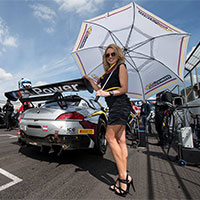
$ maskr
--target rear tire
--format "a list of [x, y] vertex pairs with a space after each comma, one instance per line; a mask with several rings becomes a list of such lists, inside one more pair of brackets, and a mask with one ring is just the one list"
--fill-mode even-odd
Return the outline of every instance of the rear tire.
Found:
[[107, 142], [105, 138], [106, 128], [106, 124], [105, 120], [104, 120], [100, 118], [99, 121], [97, 132], [97, 134], [95, 144], [95, 153], [98, 155], [103, 156], [106, 152], [107, 146]]

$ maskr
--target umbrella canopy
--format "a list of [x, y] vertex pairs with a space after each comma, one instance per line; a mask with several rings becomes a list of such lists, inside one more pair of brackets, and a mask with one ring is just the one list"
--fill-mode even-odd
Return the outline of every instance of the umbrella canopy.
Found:
[[105, 50], [108, 45], [114, 43], [121, 47], [125, 55], [125, 62], [128, 72], [128, 95], [138, 99], [146, 99], [167, 88], [169, 89], [179, 84], [183, 81], [184, 72], [184, 66], [187, 49], [189, 34], [175, 27], [168, 23], [134, 3], [131, 3], [126, 6], [102, 15], [95, 18], [84, 21], [81, 28], [77, 41], [72, 54], [79, 66], [83, 75], [87, 74], [96, 81], [104, 72], [102, 57]]

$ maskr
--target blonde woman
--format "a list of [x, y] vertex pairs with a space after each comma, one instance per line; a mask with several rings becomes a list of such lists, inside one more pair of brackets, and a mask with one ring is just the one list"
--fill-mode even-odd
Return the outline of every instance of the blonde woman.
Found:
[[[130, 114], [131, 106], [130, 102], [126, 94], [128, 90], [128, 75], [126, 67], [124, 63], [125, 59], [121, 48], [114, 44], [110, 44], [106, 49], [103, 56], [103, 61], [105, 72], [100, 78], [96, 84], [90, 77], [84, 75], [84, 78], [88, 79], [96, 92], [96, 96], [100, 96], [105, 97], [106, 102], [109, 108], [108, 124], [105, 136], [108, 142], [118, 169], [119, 176], [114, 184], [110, 186], [110, 189], [120, 196], [126, 196], [129, 192], [130, 184], [135, 191], [133, 184], [133, 180], [130, 175], [127, 174], [127, 162], [128, 152], [126, 142], [126, 134], [125, 129], [129, 114]], [[109, 78], [109, 76], [112, 72], [112, 74]], [[100, 83], [101, 87], [98, 85]], [[100, 88], [103, 87], [103, 90]]]

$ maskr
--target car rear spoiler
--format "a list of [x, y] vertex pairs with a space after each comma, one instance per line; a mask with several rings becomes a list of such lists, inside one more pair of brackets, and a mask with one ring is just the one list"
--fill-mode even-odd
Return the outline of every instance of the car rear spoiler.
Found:
[[21, 103], [28, 102], [34, 102], [41, 101], [45, 101], [49, 100], [47, 101], [62, 99], [63, 97], [61, 93], [57, 92], [56, 93], [47, 95], [34, 96], [25, 98], [22, 98], [20, 99]]
[[[77, 79], [69, 81], [60, 82], [51, 84], [43, 85], [29, 88], [6, 92], [4, 94], [7, 98], [13, 101], [18, 101], [16, 100], [20, 99], [20, 101], [24, 101], [21, 99], [25, 99], [28, 98], [30, 102], [30, 96], [36, 95], [43, 95], [59, 93], [66, 92], [78, 92], [83, 90], [87, 90], [91, 93], [93, 93], [93, 89], [90, 83], [87, 79], [83, 78], [80, 79]], [[47, 99], [45, 100], [48, 100], [48, 98], [46, 95]], [[45, 97], [46, 96], [42, 97], [45, 98]]]

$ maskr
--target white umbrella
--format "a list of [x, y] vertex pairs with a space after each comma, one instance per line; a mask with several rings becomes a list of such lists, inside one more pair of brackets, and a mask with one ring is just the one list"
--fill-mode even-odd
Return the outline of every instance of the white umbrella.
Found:
[[102, 15], [95, 18], [84, 21], [81, 28], [76, 44], [72, 53], [80, 68], [83, 75], [87, 74], [96, 81], [104, 72], [104, 68], [102, 64], [102, 58], [104, 51], [109, 44], [114, 43], [121, 47], [124, 51], [129, 78], [128, 81], [128, 95], [138, 99], [146, 99], [163, 90], [170, 89], [176, 85], [180, 84], [183, 80], [183, 74], [188, 42], [189, 38], [189, 34], [175, 27], [134, 3], [131, 3], [126, 6]]

